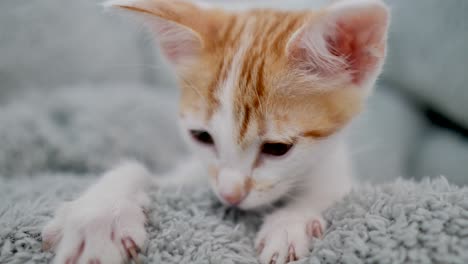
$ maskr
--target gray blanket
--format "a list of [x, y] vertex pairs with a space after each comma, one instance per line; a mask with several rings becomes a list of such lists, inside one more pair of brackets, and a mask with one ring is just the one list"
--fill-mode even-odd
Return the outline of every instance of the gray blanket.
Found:
[[[468, 263], [468, 189], [462, 189], [449, 185], [446, 180], [442, 179], [420, 183], [402, 181], [378, 187], [361, 187], [348, 196], [343, 201], [327, 211], [326, 218], [330, 226], [322, 240], [316, 242], [310, 258], [299, 263]], [[232, 212], [226, 214], [226, 210], [222, 207], [205, 187], [199, 187], [189, 192], [182, 190], [173, 191], [165, 190], [155, 191], [151, 196], [153, 200], [149, 213], [149, 223], [147, 227], [149, 234], [149, 242], [147, 250], [142, 255], [142, 259], [152, 263], [256, 263], [253, 247], [253, 240], [260, 221], [260, 216], [252, 213]], [[53, 210], [61, 201], [72, 199], [91, 182], [90, 178], [73, 175], [45, 175], [32, 179], [0, 180], [0, 263], [48, 263], [53, 254], [41, 252], [40, 231], [45, 222], [51, 219]]]
[[[0, 263], [49, 263], [53, 254], [41, 251], [40, 231], [46, 221], [51, 219], [53, 211], [62, 201], [73, 199], [95, 179], [96, 175], [121, 158], [132, 157], [140, 160], [154, 169], [169, 167], [184, 151], [174, 136], [174, 128], [166, 110], [174, 106], [147, 89], [127, 91], [114, 88], [102, 89], [81, 89], [48, 97], [32, 96], [0, 107]], [[451, 185], [443, 178], [418, 183], [405, 180], [378, 186], [362, 185], [325, 213], [329, 227], [322, 241], [316, 241], [310, 257], [298, 263], [468, 263], [468, 189]], [[148, 248], [140, 257], [149, 263], [256, 263], [253, 241], [262, 217], [254, 213], [227, 211], [215, 200], [207, 186], [193, 186], [191, 190], [156, 190], [151, 194], [152, 200], [147, 229], [149, 236]]]

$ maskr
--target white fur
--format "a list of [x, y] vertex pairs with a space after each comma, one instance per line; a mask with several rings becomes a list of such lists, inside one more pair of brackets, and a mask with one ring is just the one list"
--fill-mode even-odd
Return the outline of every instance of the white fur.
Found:
[[[196, 113], [186, 114], [181, 121], [181, 126], [184, 137], [191, 145], [197, 157], [201, 157], [201, 162], [194, 160], [182, 163], [180, 167], [168, 177], [155, 180], [156, 185], [178, 185], [186, 183], [188, 178], [194, 175], [206, 179], [206, 167], [214, 166], [219, 168], [218, 181], [211, 180], [213, 190], [223, 202], [222, 194], [229, 193], [249, 177], [255, 180], [257, 186], [247, 194], [238, 206], [244, 209], [253, 209], [270, 206], [279, 199], [286, 198], [287, 204], [266, 217], [257, 237], [256, 246], [264, 245], [259, 255], [260, 263], [269, 263], [276, 258], [276, 264], [286, 263], [291, 247], [298, 258], [308, 255], [311, 238], [306, 232], [308, 224], [312, 221], [318, 221], [323, 229], [326, 225], [321, 215], [323, 211], [346, 194], [352, 187], [351, 168], [343, 133], [339, 133], [320, 141], [299, 140], [286, 156], [277, 158], [261, 156], [262, 165], [255, 167], [261, 145], [264, 140], [285, 138], [284, 132], [277, 131], [273, 125], [267, 124], [266, 138], [259, 138], [246, 148], [240, 148], [237, 143], [233, 113], [233, 94], [240, 71], [240, 65], [251, 42], [247, 37], [236, 55], [226, 81], [219, 90], [220, 107], [208, 123]], [[43, 237], [46, 242], [55, 245], [57, 255], [55, 259], [56, 263], [64, 263], [66, 259], [75, 254], [80, 242], [85, 241], [85, 248], [77, 263], [86, 263], [91, 259], [99, 259], [101, 264], [119, 263], [127, 257], [121, 244], [110, 240], [110, 227], [114, 227], [118, 239], [127, 235], [136, 241], [138, 246], [143, 247], [146, 237], [143, 226], [144, 220], [142, 209], [147, 202], [145, 187], [149, 185], [149, 174], [140, 166], [132, 163], [120, 167], [108, 173], [78, 199], [63, 206], [43, 232]], [[350, 0], [337, 3], [331, 6], [332, 13], [341, 14], [381, 2], [376, 0]], [[340, 62], [323, 55], [326, 47], [323, 40], [317, 39], [318, 33], [310, 36], [309, 40], [318, 53], [310, 55], [315, 59], [322, 56], [318, 63], [331, 69]], [[208, 131], [214, 138], [216, 148], [199, 144], [192, 140], [188, 132], [192, 129], [200, 129]], [[144, 0], [112, 0], [106, 5], [136, 3]], [[295, 128], [290, 128], [288, 136], [295, 133]], [[318, 32], [323, 32], [326, 27], [325, 23]]]
[[287, 50], [290, 50], [292, 45], [296, 45], [308, 51], [307, 56], [309, 58], [303, 58], [307, 61], [314, 64], [313, 66], [328, 74], [335, 74], [342, 69], [344, 65], [346, 65], [345, 61], [341, 58], [334, 55], [329, 52], [328, 42], [326, 41], [326, 37], [334, 34], [335, 30], [333, 23], [327, 23], [314, 23], [311, 25], [306, 24], [294, 33], [287, 45]]
[[377, 7], [387, 9], [389, 8], [384, 4], [385, 3], [381, 0], [342, 0], [338, 1], [335, 1], [329, 8], [330, 11], [335, 12], [346, 12], [344, 13], [351, 12], [365, 8], [370, 8]]
[[208, 124], [202, 123], [202, 119], [187, 115], [182, 123], [183, 132], [188, 130], [201, 128], [209, 132], [214, 137], [215, 147], [202, 145], [192, 141], [193, 150], [202, 158], [206, 166], [217, 166], [219, 170], [217, 181], [211, 181], [213, 191], [224, 203], [223, 194], [231, 193], [249, 177], [265, 187], [251, 190], [238, 206], [244, 209], [253, 209], [269, 206], [281, 198], [291, 196], [291, 200], [285, 208], [278, 210], [266, 218], [264, 223], [257, 237], [257, 246], [262, 241], [266, 245], [259, 257], [261, 263], [269, 263], [274, 255], [278, 254], [277, 263], [285, 263], [290, 244], [294, 244], [297, 257], [303, 257], [307, 254], [311, 238], [307, 236], [305, 232], [307, 224], [314, 220], [319, 221], [324, 229], [326, 227], [320, 213], [347, 193], [351, 187], [351, 169], [342, 133], [337, 134], [327, 139], [317, 142], [300, 142], [284, 158], [264, 158], [263, 164], [259, 167], [254, 167], [263, 140], [277, 140], [297, 133], [293, 127], [291, 131], [281, 132], [275, 130], [275, 126], [267, 124], [266, 138], [260, 139], [245, 149], [241, 149], [237, 144], [236, 137], [236, 126], [233, 114], [234, 90], [238, 83], [241, 61], [245, 60], [245, 52], [252, 43], [249, 39], [244, 39], [243, 45], [235, 56], [226, 81], [220, 88], [218, 96], [221, 103], [220, 107]]
[[[257, 236], [255, 243], [255, 247], [257, 248], [264, 247], [259, 256], [260, 263], [270, 263], [274, 255], [277, 254], [277, 259], [276, 263], [286, 263], [289, 254], [290, 246], [294, 244], [294, 250], [295, 254], [298, 258], [302, 258], [308, 256], [310, 243], [312, 239], [306, 232], [307, 226], [310, 222], [315, 220], [320, 222], [325, 227], [325, 223], [319, 211], [314, 212], [306, 208], [287, 208], [285, 209], [279, 210], [266, 217], [262, 226]], [[307, 210], [307, 214], [302, 212]]]
[[[182, 70], [185, 66], [190, 65], [193, 59], [197, 55], [202, 43], [199, 35], [190, 28], [172, 21], [166, 20], [154, 15], [144, 13], [142, 14], [138, 14], [137, 18], [143, 22], [147, 28], [151, 29], [155, 34], [162, 50], [165, 55], [171, 54], [173, 56], [165, 56], [178, 70]], [[103, 3], [104, 7], [133, 7], [146, 10], [152, 13], [157, 13], [157, 11], [162, 5], [158, 1], [138, 0], [110, 0]]]
[[[102, 5], [107, 8], [122, 5], [128, 5], [135, 6], [139, 4], [144, 4], [152, 1], [150, 0], [108, 0], [102, 3]], [[207, 9], [213, 7], [213, 3], [206, 1], [199, 0], [190, 1], [198, 6], [198, 7]]]
[[218, 160], [211, 160], [211, 164], [216, 165], [219, 169], [217, 184], [213, 189], [223, 202], [222, 194], [229, 194], [233, 193], [236, 186], [243, 185], [253, 161], [247, 160], [249, 155], [241, 152], [239, 147], [236, 142], [236, 125], [234, 119], [234, 101], [233, 99], [235, 90], [238, 84], [237, 80], [239, 79], [241, 72], [241, 67], [247, 50], [252, 43], [252, 39], [250, 39], [249, 34], [245, 34], [243, 40], [241, 41], [242, 45], [233, 58], [232, 67], [228, 74], [225, 82], [220, 89], [219, 99], [221, 103], [221, 107], [219, 111], [215, 113], [210, 123], [212, 133], [216, 136], [216, 146], [218, 153]]
[[[390, 11], [387, 5], [381, 0], [341, 0], [343, 1], [338, 1], [329, 7], [330, 17], [331, 20], [336, 20], [348, 17], [356, 17], [367, 14], [375, 14], [379, 16], [379, 20], [372, 22], [375, 24], [369, 26], [369, 28], [373, 27], [377, 27], [380, 31], [384, 32], [382, 42], [386, 42], [386, 40], [388, 27], [390, 19]], [[377, 64], [372, 72], [371, 71], [360, 88], [363, 89], [366, 95], [370, 95], [372, 88], [376, 81], [382, 70], [386, 54], [381, 54], [372, 47], [368, 47], [368, 53], [379, 59]]]
[[[337, 22], [345, 23], [357, 17], [369, 15], [377, 15], [380, 21], [374, 21], [366, 28], [362, 28], [363, 34], [365, 39], [366, 33], [375, 27], [382, 32], [386, 32], [388, 26], [389, 16], [389, 11], [386, 5], [380, 0], [342, 0], [336, 1], [327, 8], [325, 17], [318, 21], [305, 25], [294, 33], [287, 45], [287, 51], [298, 47], [307, 50], [306, 58], [300, 58], [309, 64], [305, 67], [310, 70], [315, 70], [320, 73], [319, 78], [329, 77], [327, 81], [329, 87], [338, 87], [344, 83], [350, 83], [352, 77], [345, 70], [348, 63], [344, 57], [340, 57], [332, 54], [329, 47], [328, 38], [333, 38], [337, 33]], [[381, 72], [384, 60], [385, 54], [380, 54], [373, 46], [369, 46], [367, 52], [378, 59], [378, 64], [371, 71], [360, 87], [364, 95], [369, 95], [378, 76]], [[312, 74], [305, 73], [310, 81], [315, 83], [318, 77]], [[321, 85], [315, 85], [320, 89]], [[387, 34], [382, 34], [385, 38]], [[387, 39], [382, 39], [383, 43]]]
[[107, 0], [109, 1], [104, 1], [102, 4], [103, 7], [108, 8], [121, 5], [127, 5], [135, 2], [137, 1], [127, 0]]
[[[194, 150], [207, 166], [214, 166], [220, 169], [218, 177], [217, 185], [214, 191], [221, 201], [224, 201], [221, 194], [228, 194], [232, 193], [235, 186], [242, 184], [249, 173], [253, 157], [248, 159], [249, 161], [245, 166], [246, 154], [240, 152], [235, 140], [235, 126], [233, 112], [234, 104], [233, 99], [234, 93], [240, 73], [243, 59], [247, 50], [252, 42], [247, 33], [242, 41], [243, 46], [238, 50], [233, 59], [232, 66], [225, 81], [220, 87], [218, 97], [220, 101], [220, 108], [213, 116], [210, 122], [206, 123], [203, 118], [188, 114], [181, 121], [182, 132]], [[210, 146], [201, 145], [191, 139], [188, 135], [189, 130], [207, 130], [213, 137], [216, 144], [216, 150]]]
[[[122, 239], [131, 238], [140, 248], [144, 247], [146, 239], [146, 232], [144, 228], [145, 218], [142, 208], [146, 207], [149, 202], [145, 189], [150, 181], [149, 173], [139, 164], [131, 162], [125, 163], [107, 173], [94, 185], [76, 200], [62, 205], [57, 211], [54, 218], [44, 229], [42, 233], [43, 241], [57, 251], [53, 263], [60, 264], [68, 263], [67, 260], [77, 258], [76, 262], [71, 261], [70, 263], [87, 264], [92, 260], [100, 259], [100, 263], [121, 263], [126, 259], [127, 254], [122, 244]], [[83, 242], [84, 248], [80, 255], [79, 248]], [[113, 233], [114, 241], [111, 240], [111, 233]]]

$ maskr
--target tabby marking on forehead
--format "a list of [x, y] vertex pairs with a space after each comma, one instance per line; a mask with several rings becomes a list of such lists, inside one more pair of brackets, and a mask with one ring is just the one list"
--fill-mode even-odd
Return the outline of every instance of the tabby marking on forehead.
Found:
[[[284, 52], [287, 40], [294, 31], [298, 29], [305, 18], [305, 14], [293, 14], [275, 11], [257, 10], [242, 14], [235, 14], [227, 16], [221, 21], [220, 30], [215, 36], [210, 36], [209, 46], [206, 51], [209, 55], [215, 73], [212, 80], [208, 86], [206, 95], [209, 103], [206, 116], [209, 120], [213, 114], [220, 106], [220, 94], [231, 94], [222, 102], [232, 105], [233, 116], [236, 124], [236, 138], [239, 144], [246, 141], [245, 137], [251, 124], [255, 122], [258, 132], [265, 129], [264, 108], [268, 86], [266, 78], [271, 78], [274, 64], [278, 64], [280, 59], [284, 60]], [[236, 77], [226, 84], [228, 75]], [[233, 63], [236, 54], [243, 54]], [[224, 89], [230, 89], [229, 92], [219, 91]], [[217, 46], [211, 46], [214, 42]]]
[[[278, 133], [286, 133], [289, 128], [296, 135], [281, 135], [286, 141], [295, 136], [318, 138], [330, 135], [343, 126], [359, 109], [359, 100], [345, 89], [336, 89], [330, 92], [312, 92], [320, 90], [320, 79], [312, 79], [296, 71], [286, 51], [290, 40], [296, 32], [304, 26], [323, 14], [319, 12], [290, 12], [258, 9], [247, 12], [233, 13], [217, 10], [205, 12], [207, 27], [199, 31], [203, 40], [203, 49], [194, 67], [187, 67], [187, 71], [181, 74], [188, 81], [182, 91], [182, 108], [188, 111], [200, 113], [207, 124], [211, 122], [213, 115], [221, 110], [228, 111], [221, 120], [231, 131], [232, 137], [241, 148], [245, 148], [268, 132], [272, 128], [282, 128]], [[223, 126], [217, 123], [217, 127]]]

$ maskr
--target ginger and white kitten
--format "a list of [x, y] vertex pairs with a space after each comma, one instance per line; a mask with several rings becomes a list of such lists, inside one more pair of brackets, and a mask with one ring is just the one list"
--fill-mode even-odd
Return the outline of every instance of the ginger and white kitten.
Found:
[[[389, 12], [381, 0], [348, 0], [336, 1], [322, 10], [286, 11], [260, 9], [232, 12], [177, 0], [113, 0], [108, 5], [140, 15], [157, 36], [163, 52], [176, 70], [181, 85], [180, 118], [183, 133], [201, 162], [194, 161], [182, 165], [173, 175], [188, 177], [195, 172], [196, 167], [204, 168], [214, 192], [223, 203], [243, 209], [255, 209], [270, 205], [282, 198], [289, 198], [287, 204], [266, 217], [257, 237], [256, 245], [260, 263], [285, 263], [307, 256], [313, 237], [321, 237], [326, 225], [320, 213], [343, 196], [352, 188], [351, 169], [343, 134], [348, 123], [360, 112], [381, 70], [385, 57]], [[63, 206], [43, 232], [44, 244], [56, 250], [55, 263], [119, 263], [135, 255], [136, 250], [144, 247], [146, 236], [144, 228], [145, 218], [142, 209], [148, 202], [145, 192], [150, 177], [143, 167], [134, 163], [127, 163], [106, 174], [80, 198]], [[164, 179], [176, 182], [172, 177]]]

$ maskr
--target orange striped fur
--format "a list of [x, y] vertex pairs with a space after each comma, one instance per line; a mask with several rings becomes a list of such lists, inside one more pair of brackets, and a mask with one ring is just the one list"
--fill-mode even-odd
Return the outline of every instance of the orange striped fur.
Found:
[[[194, 151], [194, 159], [183, 162], [164, 177], [154, 177], [156, 187], [187, 185], [209, 177], [213, 192], [224, 205], [245, 210], [268, 208], [259, 212], [266, 215], [254, 242], [260, 264], [285, 264], [307, 257], [314, 242], [324, 234], [327, 227], [322, 213], [333, 204], [343, 198], [353, 187], [351, 160], [343, 133], [337, 133], [360, 109], [382, 69], [390, 14], [383, 0], [351, 0], [333, 1], [329, 6], [317, 11], [284, 11], [261, 9], [238, 12], [230, 12], [179, 0], [110, 0], [106, 4], [139, 14], [158, 37], [162, 52], [175, 69], [181, 83], [181, 130]], [[144, 231], [145, 216], [142, 209], [151, 201], [145, 192], [151, 181], [148, 172], [139, 164], [129, 163], [106, 174], [80, 198], [62, 207], [43, 232], [43, 243], [56, 246], [55, 263], [75, 262], [86, 263], [121, 263], [135, 257], [135, 248], [144, 248], [147, 237]], [[115, 238], [123, 243], [114, 243], [108, 239]], [[276, 201], [282, 201], [281, 206], [276, 206]]]
[[[296, 70], [295, 61], [286, 53], [287, 46], [294, 33], [306, 24], [320, 19], [326, 11], [283, 11], [264, 9], [259, 9], [242, 12], [230, 12], [218, 9], [204, 9], [185, 1], [153, 1], [153, 7], [145, 9], [123, 6], [121, 7], [152, 14], [177, 23], [194, 31], [203, 44], [196, 60], [179, 71], [180, 82], [182, 87], [181, 106], [181, 115], [192, 112], [203, 116], [207, 123], [220, 106], [220, 96], [225, 88], [223, 84], [233, 67], [233, 59], [243, 45], [246, 51], [240, 63], [240, 75], [235, 84], [233, 98], [233, 113], [235, 119], [238, 145], [245, 146], [266, 132], [268, 124], [280, 133], [287, 128], [294, 128], [296, 135], [289, 135], [291, 140], [298, 137], [313, 138], [327, 137], [341, 128], [360, 110], [363, 99], [361, 92], [350, 88], [351, 84], [337, 83], [329, 84], [318, 80], [314, 82]], [[337, 86], [327, 90], [327, 85]]]

